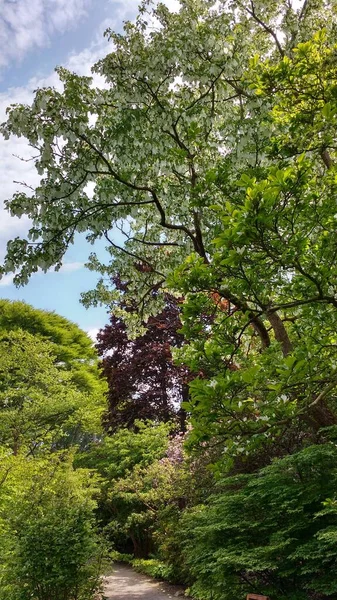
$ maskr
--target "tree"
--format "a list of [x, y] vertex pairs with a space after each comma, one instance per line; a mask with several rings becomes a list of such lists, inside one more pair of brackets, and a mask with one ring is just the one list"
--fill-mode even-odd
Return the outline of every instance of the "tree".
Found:
[[17, 329], [21, 329], [33, 335], [55, 344], [55, 354], [58, 361], [66, 363], [71, 363], [77, 360], [92, 360], [96, 358], [96, 354], [91, 340], [86, 333], [79, 328], [76, 324], [61, 316], [53, 312], [46, 311], [35, 308], [21, 301], [11, 301], [4, 299], [0, 299], [0, 331], [12, 331]]
[[[209, 379], [194, 382], [194, 388], [195, 438], [201, 441], [216, 436], [222, 439], [228, 455], [248, 456], [261, 445], [269, 445], [268, 454], [293, 451], [301, 446], [304, 438], [315, 441], [320, 428], [336, 424], [336, 347], [335, 343], [336, 313], [335, 244], [333, 236], [335, 208], [334, 120], [335, 110], [333, 100], [336, 82], [332, 73], [336, 47], [328, 43], [326, 31], [320, 31], [309, 41], [298, 45], [289, 56], [285, 55], [280, 62], [252, 60], [251, 69], [246, 75], [247, 85], [266, 103], [273, 89], [273, 102], [265, 117], [271, 133], [264, 146], [268, 161], [243, 175], [233, 186], [219, 173], [219, 186], [226, 185], [229, 199], [216, 207], [224, 225], [214, 241], [215, 251], [210, 266], [195, 257], [176, 274], [175, 281], [183, 293], [195, 286], [185, 308], [185, 335], [190, 338], [194, 352], [189, 349], [189, 366], [195, 370], [207, 362]], [[203, 321], [205, 312], [215, 315], [211, 336]], [[243, 295], [247, 301], [246, 312], [239, 311], [235, 298]], [[224, 312], [220, 300], [228, 297], [228, 289], [234, 297]], [[256, 327], [256, 318], [261, 319], [266, 331]], [[217, 289], [217, 297], [204, 292]], [[296, 88], [300, 81], [301, 93]]]
[[[2, 131], [4, 136], [16, 135], [25, 136], [34, 149], [36, 169], [44, 177], [32, 196], [20, 191], [6, 204], [12, 214], [31, 216], [32, 225], [28, 239], [10, 241], [4, 267], [6, 271], [21, 269], [14, 280], [23, 284], [33, 271], [61, 265], [62, 257], [77, 231], [88, 231], [89, 239], [105, 236], [114, 262], [106, 270], [134, 276], [129, 288], [129, 297], [138, 298], [140, 310], [146, 305], [146, 291], [163, 283], [168, 273], [193, 250], [207, 261], [216, 225], [221, 227], [221, 221], [211, 207], [218, 200], [223, 203], [223, 191], [215, 181], [218, 168], [224, 169], [232, 182], [239, 180], [239, 174], [262, 161], [261, 149], [268, 133], [262, 128], [269, 107], [244, 85], [245, 73], [255, 52], [280, 60], [300, 40], [322, 25], [324, 1], [295, 10], [286, 1], [252, 4], [248, 1], [217, 3], [206, 0], [183, 0], [179, 14], [171, 14], [163, 4], [149, 12], [159, 25], [149, 33], [147, 29], [148, 2], [142, 3], [136, 23], [126, 23], [123, 35], [108, 32], [115, 49], [93, 68], [106, 79], [107, 88], [93, 90], [90, 78], [80, 77], [61, 68], [58, 72], [65, 90], [61, 93], [49, 88], [38, 90], [32, 106], [11, 106]], [[117, 247], [108, 233], [113, 225], [120, 227], [127, 238], [123, 248]], [[87, 195], [89, 182], [95, 183], [94, 196]], [[273, 28], [276, 22], [283, 41], [283, 48]], [[100, 290], [104, 298], [104, 287], [101, 283]], [[93, 258], [92, 267], [99, 266]]]
[[25, 304], [2, 301], [0, 305], [0, 560], [0, 598], [47, 600], [91, 600], [99, 587], [102, 548], [94, 529], [94, 480], [89, 471], [73, 469], [74, 454], [78, 447], [84, 448], [88, 442], [101, 433], [101, 417], [105, 404], [93, 348], [86, 334], [63, 318], [37, 310]]
[[0, 411], [1, 415], [0, 436], [0, 446], [10, 448], [15, 456], [22, 450], [33, 455], [50, 451], [57, 448], [81, 442], [83, 436], [100, 432], [100, 417], [104, 407], [103, 396], [82, 392], [74, 384], [70, 373], [55, 366], [54, 345], [19, 330], [1, 335], [0, 356]]
[[[90, 265], [108, 276], [117, 272], [129, 282], [127, 294], [130, 305], [136, 303], [139, 322], [162, 310], [168, 284], [174, 293], [186, 297], [184, 334], [189, 341], [179, 356], [193, 371], [205, 373], [192, 386], [193, 437], [203, 450], [209, 441], [223, 444], [225, 456], [243, 459], [269, 444], [263, 460], [269, 460], [273, 453], [298, 450], [304, 438], [315, 441], [319, 428], [336, 423], [335, 332], [336, 328], [335, 217], [336, 78], [335, 73], [336, 36], [335, 1], [306, 0], [297, 8], [285, 1], [243, 0], [238, 1], [182, 0], [179, 13], [170, 13], [163, 4], [152, 10], [145, 1], [135, 23], [126, 23], [123, 34], [108, 33], [115, 48], [93, 68], [107, 80], [105, 89], [92, 89], [90, 80], [58, 69], [65, 90], [39, 89], [32, 106], [10, 106], [3, 135], [24, 135], [34, 148], [41, 183], [31, 195], [19, 192], [6, 204], [13, 215], [27, 214], [33, 220], [28, 239], [10, 241], [3, 271], [18, 271], [15, 282], [22, 283], [38, 268], [60, 267], [63, 255], [77, 231], [88, 231], [89, 240], [106, 237], [113, 261], [105, 267], [93, 256]], [[101, 282], [96, 292], [87, 296], [85, 301], [119, 303], [120, 293]], [[127, 240], [121, 248], [110, 237], [113, 225], [120, 228]], [[132, 331], [137, 315], [123, 310]], [[147, 10], [154, 25], [149, 31]], [[283, 449], [278, 443], [284, 433]]]
[[[181, 403], [188, 400], [188, 381], [192, 378], [187, 368], [174, 366], [172, 358], [171, 348], [181, 346], [184, 338], [178, 332], [181, 327], [179, 303], [173, 296], [166, 295], [164, 309], [154, 317], [150, 317], [144, 325], [144, 333], [133, 339], [129, 338], [126, 324], [121, 317], [111, 314], [110, 323], [98, 333], [96, 349], [103, 358], [102, 367], [109, 386], [108, 397], [109, 408], [104, 420], [106, 428], [113, 432], [121, 426], [132, 427], [136, 419], [144, 420], [167, 421], [179, 418], [181, 430], [185, 428], [186, 413], [181, 407]], [[117, 289], [128, 288], [117, 278], [113, 278]], [[136, 310], [129, 306], [128, 311]]]
[[58, 366], [68, 370], [71, 374], [71, 379], [81, 390], [93, 393], [103, 393], [104, 389], [97, 366], [97, 356], [92, 341], [87, 334], [74, 323], [55, 313], [37, 309], [23, 302], [0, 299], [0, 334], [18, 330], [25, 331], [42, 340], [52, 343], [51, 349]]

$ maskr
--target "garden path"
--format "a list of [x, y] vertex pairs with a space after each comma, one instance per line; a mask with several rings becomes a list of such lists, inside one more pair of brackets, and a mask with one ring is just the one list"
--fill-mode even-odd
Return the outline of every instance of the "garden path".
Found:
[[145, 575], [136, 572], [129, 566], [122, 564], [115, 564], [113, 574], [104, 578], [104, 599], [109, 600], [166, 600], [180, 597], [184, 598], [184, 591], [182, 587], [170, 585], [162, 582], [157, 581]]

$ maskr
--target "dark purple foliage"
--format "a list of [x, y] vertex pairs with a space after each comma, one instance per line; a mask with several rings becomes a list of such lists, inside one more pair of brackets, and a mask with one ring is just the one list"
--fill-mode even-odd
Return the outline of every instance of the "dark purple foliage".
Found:
[[[103, 359], [102, 368], [109, 384], [108, 399], [109, 408], [105, 418], [105, 427], [112, 432], [122, 426], [132, 427], [136, 419], [148, 419], [156, 421], [174, 420], [180, 422], [180, 431], [185, 429], [185, 412], [180, 407], [182, 402], [188, 399], [188, 381], [192, 378], [187, 367], [173, 366], [171, 347], [179, 347], [184, 343], [183, 336], [177, 331], [181, 328], [179, 303], [174, 297], [167, 295], [165, 309], [155, 317], [151, 317], [146, 324], [146, 333], [133, 340], [128, 339], [125, 323], [118, 317], [111, 315], [110, 323], [98, 333], [97, 349]], [[115, 285], [122, 289], [125, 285], [116, 278]]]

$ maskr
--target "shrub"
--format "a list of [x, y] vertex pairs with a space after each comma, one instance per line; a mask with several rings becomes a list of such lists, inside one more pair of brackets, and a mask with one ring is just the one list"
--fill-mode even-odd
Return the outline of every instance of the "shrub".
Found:
[[157, 559], [136, 559], [132, 561], [132, 566], [138, 571], [146, 574], [154, 578], [167, 581], [174, 582], [174, 577], [173, 572], [171, 567], [165, 563]]
[[336, 598], [337, 590], [337, 447], [333, 442], [308, 447], [294, 455], [276, 460], [269, 466], [254, 474], [231, 477], [220, 484], [219, 492], [211, 498], [207, 505], [197, 507], [185, 513], [181, 521], [184, 556], [194, 581], [192, 591], [197, 598], [220, 600], [241, 599], [249, 592], [265, 594], [280, 600], [299, 600]]
[[10, 459], [7, 468], [10, 474], [1, 489], [0, 506], [1, 545], [0, 554], [0, 600], [89, 600], [99, 586], [99, 576], [101, 552], [93, 527], [93, 504], [88, 474], [83, 471], [74, 472], [69, 461], [63, 455], [48, 461], [27, 461], [20, 463], [20, 458]]

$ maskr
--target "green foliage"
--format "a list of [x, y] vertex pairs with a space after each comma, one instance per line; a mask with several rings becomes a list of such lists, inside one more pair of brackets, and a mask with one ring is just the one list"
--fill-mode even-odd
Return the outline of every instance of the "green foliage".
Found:
[[171, 581], [181, 578], [182, 565], [175, 564], [173, 554], [176, 549], [175, 530], [180, 515], [180, 511], [189, 501], [193, 502], [202, 492], [197, 489], [201, 479], [196, 477], [193, 481], [189, 473], [190, 464], [185, 463], [183, 448], [184, 435], [170, 435], [171, 425], [137, 421], [135, 431], [121, 429], [113, 435], [93, 444], [90, 449], [75, 458], [75, 464], [97, 469], [100, 476], [100, 493], [98, 497], [98, 517], [100, 525], [119, 558], [131, 553], [138, 558], [147, 559], [153, 552], [160, 555], [161, 577], [165, 578], [165, 570]]
[[77, 464], [90, 468], [95, 468], [101, 476], [109, 482], [125, 477], [138, 465], [143, 468], [148, 466], [155, 460], [164, 455], [168, 445], [168, 436], [171, 425], [163, 423], [159, 424], [155, 424], [151, 422], [147, 423], [137, 420], [135, 424], [136, 432], [125, 428], [119, 430], [111, 437], [107, 436], [103, 437], [99, 442], [92, 443], [85, 453], [77, 457]]
[[135, 570], [150, 576], [156, 579], [174, 582], [175, 580], [171, 567], [165, 563], [157, 559], [136, 559], [132, 561], [132, 565], [135, 569]]
[[105, 390], [104, 384], [100, 379], [97, 363], [97, 354], [93, 346], [92, 340], [76, 324], [57, 314], [37, 309], [23, 302], [0, 299], [0, 335], [5, 337], [7, 333], [20, 329], [40, 339], [51, 343], [50, 349], [59, 368], [63, 368], [71, 373], [71, 379], [80, 390], [98, 394], [103, 394]]
[[0, 332], [6, 332], [21, 329], [55, 344], [55, 354], [58, 361], [67, 363], [77, 359], [95, 359], [96, 355], [92, 342], [85, 332], [80, 329], [76, 324], [71, 322], [67, 319], [55, 313], [37, 309], [21, 301], [11, 301], [0, 298]]
[[336, 175], [335, 158], [335, 92], [337, 84], [334, 61], [337, 47], [334, 36], [329, 37], [326, 30], [321, 30], [278, 59], [253, 58], [242, 79], [249, 90], [254, 90], [254, 106], [247, 120], [258, 128], [263, 156], [248, 168], [237, 172], [235, 180], [225, 159], [218, 169], [217, 183], [224, 197], [211, 207], [222, 224], [214, 230], [210, 263], [191, 255], [171, 277], [171, 284], [187, 296], [183, 309], [184, 335], [191, 342], [175, 354], [201, 375], [191, 386], [192, 400], [186, 408], [192, 412], [193, 431], [190, 442], [200, 446], [217, 438], [223, 441], [227, 468], [238, 462], [245, 462], [265, 448], [266, 453], [282, 453], [282, 445], [285, 440], [285, 452], [299, 449], [304, 434], [314, 442], [318, 429], [336, 423], [336, 323], [335, 220]]
[[94, 531], [93, 514], [94, 503], [92, 499], [94, 488], [87, 471], [73, 471], [71, 463], [73, 457], [63, 454], [48, 460], [28, 460], [22, 456], [16, 457], [3, 456], [1, 460], [0, 517], [1, 544], [0, 551], [0, 599], [8, 600], [90, 600], [98, 587], [101, 563], [101, 551]]
[[234, 597], [243, 598], [248, 592], [259, 593], [286, 600], [290, 597], [295, 600], [303, 600], [309, 598], [336, 598], [337, 588], [335, 573], [337, 557], [336, 535], [337, 527], [336, 496], [337, 482], [337, 454], [335, 442], [329, 442], [321, 445], [310, 446], [295, 454], [275, 461], [271, 465], [252, 475], [238, 475], [219, 482], [217, 494], [211, 497], [208, 504], [198, 506], [182, 517], [181, 526], [183, 545], [183, 553], [195, 583], [191, 588], [198, 598], [226, 600]]
[[103, 399], [80, 391], [72, 381], [71, 373], [60, 368], [55, 364], [54, 345], [19, 329], [2, 335], [0, 350], [0, 410], [1, 414], [0, 435], [0, 444], [10, 448], [16, 455], [22, 447], [32, 454], [49, 451], [58, 447], [68, 446], [77, 442], [80, 443], [84, 432], [93, 433], [100, 431], [100, 417], [103, 407]]
[[[326, 429], [337, 423], [337, 285], [336, 270], [337, 94], [336, 59], [337, 51], [336, 0], [305, 1], [300, 8], [287, 0], [250, 1], [181, 0], [178, 13], [144, 1], [135, 22], [125, 24], [123, 34], [107, 33], [114, 47], [93, 69], [106, 80], [104, 89], [93, 88], [91, 80], [58, 68], [63, 92], [49, 88], [38, 90], [31, 106], [11, 106], [1, 130], [5, 138], [23, 135], [36, 150], [36, 168], [42, 179], [32, 195], [19, 192], [5, 204], [13, 216], [29, 215], [31, 225], [27, 238], [10, 240], [1, 273], [14, 272], [17, 285], [26, 283], [31, 273], [59, 266], [76, 233], [87, 232], [89, 242], [105, 236], [112, 262], [103, 266], [94, 254], [88, 266], [103, 274], [96, 291], [86, 294], [85, 303], [104, 302], [126, 318], [134, 336], [140, 321], [159, 312], [168, 288], [182, 301], [184, 345], [175, 357], [199, 375], [191, 385], [191, 399], [184, 407], [191, 414], [190, 449], [204, 456], [221, 483], [210, 500], [195, 493], [195, 474], [187, 474], [193, 462], [171, 460], [165, 430], [139, 425], [139, 432], [120, 432], [96, 445], [80, 461], [101, 473], [100, 518], [119, 550], [130, 551], [125, 542], [132, 540], [134, 552], [143, 558], [155, 549], [176, 574], [180, 559], [199, 598], [227, 599], [241, 596], [252, 590], [281, 598], [321, 600], [336, 597], [336, 445], [326, 441]], [[108, 234], [114, 224], [125, 232], [125, 244], [120, 248]], [[127, 285], [115, 291], [104, 283], [116, 271]], [[2, 357], [7, 380], [14, 383], [16, 370]], [[184, 540], [183, 555], [179, 551], [180, 526]], [[11, 382], [10, 402], [15, 389]]]
[[[92, 498], [97, 492], [88, 470], [73, 470], [74, 453], [76, 446], [83, 446], [101, 431], [100, 419], [104, 408], [103, 388], [99, 380], [94, 351], [85, 333], [61, 317], [36, 310], [24, 304], [1, 301], [0, 306], [0, 557], [0, 599], [6, 600], [91, 600], [99, 587], [102, 549], [95, 532], [94, 513], [96, 505]], [[61, 448], [71, 447], [74, 451], [56, 452]]]
[[147, 556], [153, 547], [152, 532], [156, 518], [158, 506], [163, 504], [168, 496], [163, 491], [170, 475], [160, 464], [160, 460], [165, 456], [168, 447], [171, 424], [164, 424], [144, 423], [140, 421], [136, 423], [136, 431], [121, 429], [112, 436], [103, 438], [100, 442], [92, 444], [91, 448], [76, 458], [76, 464], [96, 469], [100, 475], [99, 516], [100, 525], [104, 528], [105, 533], [115, 549], [124, 553], [132, 551], [139, 556]]

